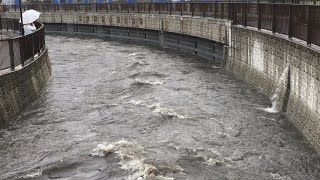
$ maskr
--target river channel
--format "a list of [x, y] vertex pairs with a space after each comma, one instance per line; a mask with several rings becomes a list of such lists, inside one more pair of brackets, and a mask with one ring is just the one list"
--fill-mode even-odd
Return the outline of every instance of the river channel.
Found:
[[298, 130], [292, 126], [284, 113], [268, 113], [262, 109], [271, 106], [269, 98], [257, 89], [238, 79], [213, 62], [196, 56], [158, 47], [150, 47], [120, 41], [50, 35], [46, 39], [53, 70], [52, 77], [38, 99], [28, 107], [10, 128], [0, 129], [0, 179], [60, 179], [67, 180], [94, 179], [165, 180], [231, 180], [235, 179], [252, 180], [272, 179], [285, 180], [294, 179], [299, 180], [320, 179], [320, 159]]

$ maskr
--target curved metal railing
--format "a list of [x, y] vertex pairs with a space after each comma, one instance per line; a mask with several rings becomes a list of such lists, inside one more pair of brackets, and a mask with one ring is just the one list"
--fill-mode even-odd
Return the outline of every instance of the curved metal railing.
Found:
[[[15, 70], [16, 66], [24, 66], [28, 61], [41, 53], [45, 48], [45, 42], [44, 25], [35, 21], [35, 25], [37, 29], [36, 31], [30, 34], [23, 36], [16, 34], [17, 37], [0, 39], [0, 70], [8, 69]], [[17, 19], [0, 18], [1, 27], [10, 30], [17, 30], [19, 27], [19, 23]]]
[[[169, 2], [161, 2], [123, 3], [119, 2], [107, 3], [82, 3], [78, 4], [74, 3], [70, 4], [48, 4], [44, 3], [36, 4], [30, 4], [24, 5], [24, 10], [29, 9], [35, 9], [42, 12], [91, 12], [114, 13], [132, 13], [155, 14], [186, 15], [194, 16], [211, 17], [231, 20], [234, 25], [238, 25], [254, 27], [260, 30], [261, 29], [269, 30], [274, 33], [278, 33], [286, 35], [290, 38], [297, 38], [306, 41], [308, 45], [314, 44], [320, 46], [320, 5], [313, 5], [315, 4], [319, 4], [320, 0], [282, 0], [240, 1], [231, 0], [226, 2], [207, 1]], [[11, 11], [14, 11], [18, 8], [11, 7]]]

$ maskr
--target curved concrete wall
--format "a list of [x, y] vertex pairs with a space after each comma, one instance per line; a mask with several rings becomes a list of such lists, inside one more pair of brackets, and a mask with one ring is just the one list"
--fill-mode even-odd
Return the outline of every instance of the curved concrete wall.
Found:
[[[155, 30], [183, 34], [207, 39], [212, 40], [219, 43], [228, 44], [228, 28], [230, 25], [229, 21], [219, 19], [184, 16], [178, 16], [174, 15], [170, 16], [166, 15], [140, 14], [119, 14], [93, 13], [84, 13], [80, 12], [76, 13], [65, 13], [57, 12], [55, 13], [42, 13], [39, 20], [44, 23], [53, 23], [76, 24], [82, 24], [99, 25], [121, 27]], [[19, 14], [15, 13], [10, 13], [7, 17], [14, 18], [19, 18]]]
[[[292, 122], [304, 135], [316, 150], [320, 153], [320, 54], [318, 50], [306, 46], [295, 41], [290, 40], [285, 37], [277, 36], [259, 31], [238, 27], [231, 27], [231, 43], [225, 58], [226, 60], [225, 65], [226, 69], [233, 72], [238, 76], [259, 88], [271, 97], [279, 86], [281, 90], [279, 97], [280, 109], [287, 111], [287, 114]], [[290, 71], [284, 71], [288, 66]], [[285, 77], [281, 82], [281, 78]]]
[[[136, 28], [170, 32], [204, 38], [227, 45], [225, 49], [224, 64], [226, 69], [232, 72], [242, 79], [254, 85], [271, 97], [277, 91], [277, 105], [279, 109], [286, 111], [289, 118], [292, 122], [305, 136], [316, 150], [320, 153], [320, 51], [312, 49], [289, 39], [253, 29], [249, 29], [236, 26], [230, 26], [230, 22], [210, 18], [190, 17], [185, 16], [151, 15], [122, 14], [76, 13], [53, 13], [49, 14], [43, 14], [41, 21], [47, 23], [87, 24], [96, 25], [105, 25], [132, 28]], [[10, 16], [17, 16], [14, 13]]]
[[40, 94], [41, 90], [45, 85], [51, 75], [51, 64], [48, 57], [48, 52], [49, 51], [45, 50], [32, 62], [21, 69], [0, 76], [0, 128], [6, 127], [15, 117], [19, 114]]

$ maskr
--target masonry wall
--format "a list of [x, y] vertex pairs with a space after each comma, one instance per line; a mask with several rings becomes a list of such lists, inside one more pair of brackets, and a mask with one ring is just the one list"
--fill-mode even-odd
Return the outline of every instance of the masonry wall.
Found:
[[[298, 44], [294, 41], [284, 38], [277, 37], [273, 35], [240, 27], [231, 27], [231, 43], [226, 52], [225, 61], [225, 68], [235, 74], [242, 79], [254, 85], [263, 91], [271, 97], [274, 94], [277, 87], [281, 88], [279, 106], [282, 110], [286, 111], [291, 122], [301, 131], [316, 150], [320, 153], [320, 63], [320, 53], [317, 51], [303, 45]], [[285, 72], [286, 67], [289, 67], [289, 71]], [[280, 81], [281, 76], [284, 78]]]
[[14, 118], [19, 114], [38, 96], [48, 80], [51, 75], [51, 65], [48, 56], [48, 52], [46, 49], [39, 57], [32, 62], [21, 69], [10, 73], [6, 74], [0, 76], [0, 129], [7, 126], [11, 123]]
[[[120, 27], [135, 28], [151, 30], [155, 30], [183, 34], [202, 38], [212, 40], [219, 43], [228, 44], [228, 28], [230, 25], [229, 21], [218, 19], [186, 16], [180, 17], [182, 16], [170, 15], [172, 16], [165, 15], [143, 14], [112, 14], [93, 12], [87, 12], [89, 13], [81, 12], [74, 12], [70, 13], [66, 12], [60, 12], [52, 13], [49, 12], [41, 14], [39, 21], [45, 23], [77, 24], [95, 25], [99, 25]], [[19, 13], [9, 13], [7, 17], [15, 18], [19, 18]]]

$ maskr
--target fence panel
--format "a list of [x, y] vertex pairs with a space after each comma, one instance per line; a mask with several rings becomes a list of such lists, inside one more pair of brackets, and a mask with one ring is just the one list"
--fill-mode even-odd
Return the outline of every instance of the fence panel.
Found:
[[318, 6], [314, 7], [311, 7], [310, 12], [310, 31], [311, 43], [315, 44], [319, 46], [320, 46], [320, 7]]
[[275, 8], [275, 13], [276, 19], [275, 17], [276, 23], [276, 32], [279, 33], [288, 35], [289, 34], [289, 30], [290, 12], [290, 5], [280, 4], [282, 5], [277, 5]]
[[11, 67], [10, 59], [9, 42], [7, 41], [0, 41], [0, 55], [1, 53], [0, 58], [0, 70], [6, 69]]
[[307, 6], [302, 6], [298, 5], [292, 7], [292, 14], [291, 12], [292, 18], [292, 36], [302, 40], [307, 40], [307, 36], [308, 30], [307, 32], [308, 17], [308, 13]]
[[247, 4], [247, 25], [253, 27], [258, 27], [258, 5], [256, 4]]
[[15, 66], [17, 66], [21, 64], [20, 48], [20, 39], [18, 38], [19, 39], [14, 39], [13, 42], [13, 49], [12, 49], [14, 56], [14, 62]]
[[273, 5], [271, 4], [261, 4], [260, 11], [261, 9], [261, 28], [264, 29], [272, 31], [273, 14]]
[[25, 36], [24, 37], [22, 41], [23, 45], [23, 52], [25, 62], [27, 59], [28, 61], [28, 59], [33, 57], [33, 36], [34, 35], [30, 34]]
[[234, 7], [235, 15], [235, 21], [234, 19], [235, 24], [239, 25], [243, 25], [244, 23], [243, 18], [244, 20], [243, 15], [244, 17], [244, 11], [243, 4], [239, 3], [237, 3], [237, 5], [236, 3]]

